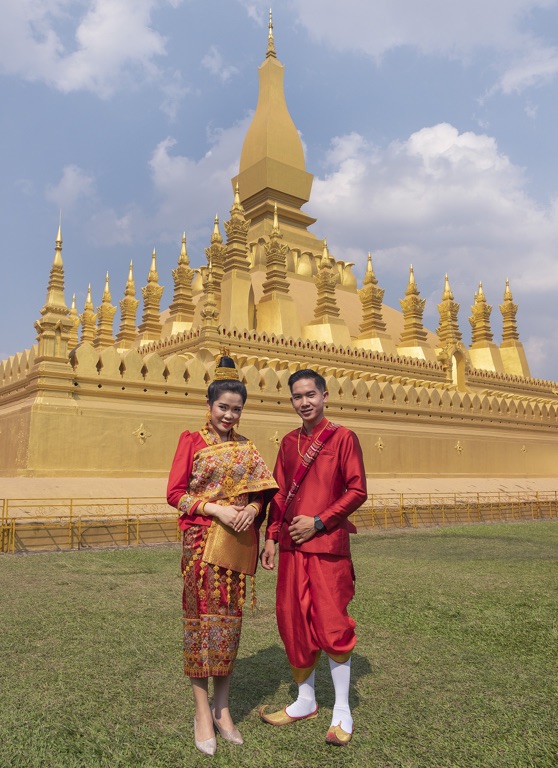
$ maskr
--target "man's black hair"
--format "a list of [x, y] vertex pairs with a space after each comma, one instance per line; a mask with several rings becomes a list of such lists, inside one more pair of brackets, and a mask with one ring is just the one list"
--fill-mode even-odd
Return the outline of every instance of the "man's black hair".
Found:
[[245, 404], [247, 397], [247, 390], [244, 384], [237, 380], [229, 379], [215, 380], [208, 386], [207, 397], [210, 406], [225, 392], [230, 392], [241, 396], [243, 404]]
[[313, 379], [315, 383], [316, 388], [319, 389], [322, 393], [326, 391], [326, 380], [318, 373], [311, 369], [303, 369], [295, 372], [288, 378], [288, 385], [292, 393], [293, 384], [302, 379]]

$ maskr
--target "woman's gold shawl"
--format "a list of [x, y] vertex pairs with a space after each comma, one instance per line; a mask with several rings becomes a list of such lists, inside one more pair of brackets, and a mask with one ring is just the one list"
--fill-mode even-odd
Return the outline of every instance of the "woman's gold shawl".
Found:
[[[206, 427], [199, 432], [208, 445], [197, 452], [194, 459], [188, 490], [181, 499], [179, 507], [188, 511], [195, 501], [244, 506], [248, 503], [249, 494], [279, 487], [252, 441], [234, 433], [234, 439], [221, 443], [217, 434]], [[236, 532], [213, 518], [209, 528], [202, 557], [204, 562], [247, 574], [253, 575], [256, 569], [258, 550], [258, 534], [254, 525], [244, 532]]]

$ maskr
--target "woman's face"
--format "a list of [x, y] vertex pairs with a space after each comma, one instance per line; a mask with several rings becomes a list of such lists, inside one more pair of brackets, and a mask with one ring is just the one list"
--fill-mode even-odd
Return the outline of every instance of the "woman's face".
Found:
[[231, 429], [239, 422], [243, 407], [243, 402], [240, 394], [225, 391], [209, 406], [210, 412], [210, 421], [212, 426], [219, 436], [223, 439], [227, 438]]

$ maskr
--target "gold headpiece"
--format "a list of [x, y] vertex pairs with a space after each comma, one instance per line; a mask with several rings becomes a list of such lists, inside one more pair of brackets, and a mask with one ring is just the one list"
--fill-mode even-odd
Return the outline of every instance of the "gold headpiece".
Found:
[[223, 349], [214, 374], [214, 381], [225, 380], [239, 380], [239, 374], [234, 362], [228, 353], [228, 349]]

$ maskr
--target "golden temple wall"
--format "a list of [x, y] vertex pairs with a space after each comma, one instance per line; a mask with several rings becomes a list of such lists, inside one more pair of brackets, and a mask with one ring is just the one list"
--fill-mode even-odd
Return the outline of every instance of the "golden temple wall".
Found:
[[[300, 424], [290, 405], [287, 379], [293, 369], [312, 364], [326, 376], [330, 397], [327, 415], [356, 431], [362, 441], [368, 477], [404, 476], [431, 477], [440, 476], [531, 477], [555, 475], [558, 464], [558, 400], [552, 396], [548, 383], [473, 373], [468, 391], [459, 392], [448, 383], [440, 366], [430, 363], [393, 360], [364, 351], [339, 349], [304, 342], [297, 349], [266, 336], [221, 331], [221, 337], [231, 348], [250, 394], [240, 430], [254, 440], [270, 465], [274, 464], [279, 438]], [[197, 346], [198, 350], [173, 352], [177, 342], [151, 345], [146, 351], [130, 350], [119, 353], [113, 346], [100, 351], [85, 342], [73, 351], [69, 362], [52, 377], [35, 364], [32, 350], [0, 364], [0, 473], [4, 475], [71, 476], [164, 476], [168, 471], [180, 432], [200, 428], [206, 414], [205, 393], [215, 367], [215, 350], [200, 347], [199, 333], [183, 335], [183, 345]]]

